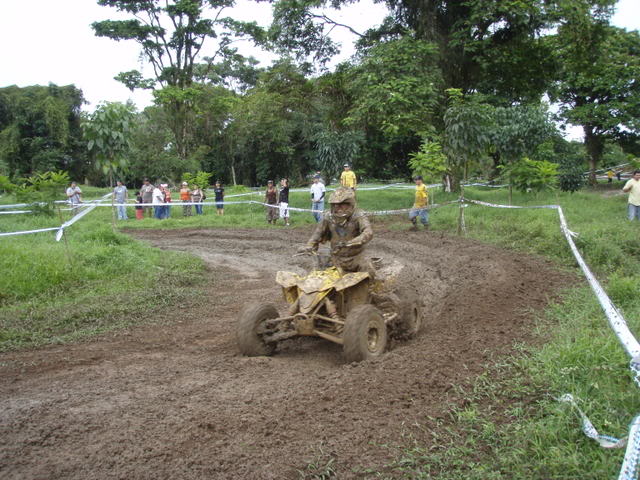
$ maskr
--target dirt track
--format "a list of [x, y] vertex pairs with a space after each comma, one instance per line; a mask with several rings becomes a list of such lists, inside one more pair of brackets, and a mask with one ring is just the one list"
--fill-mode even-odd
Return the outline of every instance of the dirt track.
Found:
[[444, 402], [460, 403], [452, 387], [472, 381], [489, 357], [509, 352], [514, 342], [528, 339], [533, 310], [541, 309], [568, 278], [539, 259], [436, 233], [391, 232], [378, 225], [370, 254], [420, 264], [428, 276], [425, 294], [428, 315], [425, 328], [418, 339], [397, 345], [378, 362], [344, 365], [339, 346], [315, 339], [294, 340], [282, 346], [272, 358], [243, 358], [237, 354], [233, 336], [234, 318], [248, 300], [271, 300], [283, 305], [273, 279], [276, 269], [303, 269], [304, 261], [291, 258], [294, 247], [308, 237], [309, 229], [257, 230], [140, 231], [134, 235], [162, 248], [190, 251], [204, 258], [214, 274], [202, 301], [167, 313], [177, 320], [167, 325], [141, 327], [80, 344], [0, 355], [0, 478], [156, 478], [293, 479], [318, 455], [323, 463], [332, 459], [339, 478], [368, 478], [364, 468], [383, 468], [394, 452], [381, 444], [401, 445], [415, 440], [426, 446], [431, 440], [430, 419], [445, 416]]

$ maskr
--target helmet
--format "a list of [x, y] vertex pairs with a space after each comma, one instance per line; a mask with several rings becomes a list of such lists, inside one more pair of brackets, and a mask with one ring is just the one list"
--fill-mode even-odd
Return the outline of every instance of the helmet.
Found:
[[[331, 208], [332, 217], [333, 217], [340, 223], [345, 223], [351, 216], [355, 210], [356, 200], [354, 191], [350, 188], [339, 188], [330, 195], [329, 201]], [[346, 208], [342, 206], [346, 204]]]

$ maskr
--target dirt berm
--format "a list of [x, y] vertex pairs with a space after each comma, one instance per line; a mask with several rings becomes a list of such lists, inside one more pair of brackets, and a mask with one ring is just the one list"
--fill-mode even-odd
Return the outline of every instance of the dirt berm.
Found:
[[530, 339], [534, 312], [543, 308], [568, 278], [543, 260], [439, 233], [391, 232], [378, 224], [369, 254], [410, 263], [422, 271], [421, 287], [426, 305], [426, 327], [417, 339], [399, 343], [379, 361], [344, 365], [339, 346], [317, 339], [296, 339], [284, 344], [273, 358], [243, 358], [237, 354], [233, 329], [238, 312], [250, 301], [273, 301], [282, 306], [281, 294], [274, 280], [276, 269], [303, 270], [305, 260], [291, 258], [296, 246], [306, 240], [310, 229], [139, 231], [132, 235], [164, 249], [190, 251], [206, 260], [209, 270], [203, 277], [204, 296], [194, 305], [179, 305], [165, 313], [170, 322], [134, 328], [82, 343], [0, 355], [0, 479], [84, 479], [88, 478], [155, 479], [296, 479], [311, 461], [322, 465], [331, 462], [339, 478], [369, 478], [363, 470], [373, 468], [394, 475], [385, 465], [393, 458], [394, 450], [383, 445], [430, 445], [435, 419], [447, 419], [447, 404], [462, 404], [454, 386], [470, 384], [490, 358], [510, 352], [514, 343]]

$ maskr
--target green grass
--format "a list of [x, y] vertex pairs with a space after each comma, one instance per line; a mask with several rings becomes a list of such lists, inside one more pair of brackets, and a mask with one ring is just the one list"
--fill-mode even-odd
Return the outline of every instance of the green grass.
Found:
[[[110, 224], [111, 212], [106, 208], [99, 208], [65, 231], [69, 245], [54, 240], [55, 232], [0, 238], [0, 317], [0, 351], [69, 341], [146, 321], [163, 308], [197, 294], [196, 281], [203, 272], [203, 263], [190, 255], [174, 252], [162, 252], [119, 232], [114, 232]], [[60, 225], [60, 219], [28, 215], [7, 215], [0, 219], [2, 231], [14, 231]], [[65, 220], [72, 214], [65, 211]], [[5, 197], [3, 203], [10, 203]]]
[[[588, 286], [578, 286], [565, 293], [561, 301], [542, 313], [534, 327], [542, 340], [539, 346], [519, 346], [518, 353], [487, 365], [487, 371], [461, 393], [467, 400], [464, 408], [451, 407], [451, 418], [433, 427], [434, 444], [397, 448], [397, 460], [384, 471], [393, 471], [393, 477], [453, 479], [537, 479], [612, 478], [619, 472], [623, 451], [604, 450], [581, 434], [579, 421], [569, 407], [554, 400], [563, 393], [572, 393], [603, 434], [625, 436], [628, 422], [640, 411], [638, 389], [632, 382], [625, 355]], [[202, 273], [200, 262], [187, 255], [162, 253], [110, 228], [111, 209], [101, 207], [68, 230], [71, 263], [63, 243], [53, 242], [53, 233], [0, 239], [0, 302], [0, 350], [71, 340], [144, 320], [141, 312], [169, 305], [194, 292], [193, 279]], [[626, 221], [626, 196], [603, 196], [603, 189], [572, 194], [514, 194], [514, 205], [562, 204], [570, 228], [580, 235], [575, 242], [613, 300], [621, 308], [634, 332], [640, 332], [640, 243], [638, 239], [640, 224]], [[560, 231], [555, 210], [508, 210], [471, 206], [465, 209], [467, 236], [515, 250], [547, 256], [563, 268], [575, 269], [575, 261]], [[224, 217], [216, 217], [214, 207], [205, 207], [205, 215], [182, 218], [180, 205], [175, 205], [171, 219], [118, 222], [121, 228], [284, 228], [267, 226], [262, 206], [228, 206]], [[412, 206], [412, 190], [359, 191], [358, 202], [364, 210], [397, 209]], [[59, 220], [19, 215], [0, 218], [0, 230], [7, 231], [59, 225]], [[432, 229], [455, 234], [458, 206], [447, 206], [431, 211]], [[468, 187], [467, 197], [495, 203], [508, 203], [507, 191]], [[375, 219], [393, 229], [407, 229], [409, 225], [405, 215]], [[327, 473], [329, 463], [312, 462], [302, 474], [314, 479]], [[291, 206], [309, 208], [307, 193], [291, 193]], [[309, 213], [292, 213], [293, 226], [313, 224]], [[434, 200], [439, 203], [456, 197], [436, 191]], [[384, 478], [386, 474], [370, 471], [370, 476]]]

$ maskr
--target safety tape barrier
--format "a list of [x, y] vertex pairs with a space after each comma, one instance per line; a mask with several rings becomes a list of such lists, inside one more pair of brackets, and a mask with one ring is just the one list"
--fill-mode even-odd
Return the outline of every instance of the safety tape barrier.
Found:
[[602, 448], [621, 448], [625, 446], [627, 442], [626, 438], [619, 439], [606, 435], [600, 434], [590, 420], [578, 405], [572, 394], [565, 394], [556, 400], [560, 402], [569, 404], [574, 408], [580, 417], [582, 422], [582, 429], [584, 434], [588, 437], [596, 441]]
[[[569, 230], [562, 207], [558, 205], [526, 206], [518, 206], [494, 204], [475, 200], [464, 199], [464, 201], [474, 204], [496, 208], [515, 209], [554, 209], [558, 212], [561, 230], [565, 237], [576, 260], [598, 300], [612, 329], [625, 350], [631, 358], [630, 368], [634, 375], [634, 382], [640, 387], [640, 344], [630, 330], [624, 317], [610, 299], [587, 265], [572, 239], [578, 235]], [[630, 424], [628, 445], [619, 476], [619, 480], [636, 480], [638, 476], [638, 467], [640, 460], [640, 414]], [[624, 442], [611, 437], [600, 435], [584, 413], [579, 408], [570, 394], [565, 394], [559, 400], [570, 404], [579, 411], [583, 422], [583, 431], [590, 438], [594, 439], [602, 446], [606, 448], [620, 448], [624, 446]]]
[[32, 213], [32, 211], [30, 210], [14, 210], [10, 211], [0, 211], [0, 215], [17, 214], [21, 214]]
[[64, 229], [72, 225], [92, 211], [98, 206], [102, 206], [103, 201], [112, 196], [112, 193], [108, 193], [101, 198], [91, 203], [80, 204], [76, 208], [80, 209], [79, 213], [74, 216], [69, 220], [58, 227], [50, 227], [23, 231], [5, 232], [0, 233], [0, 237], [6, 237], [11, 236], [32, 234], [53, 231], [57, 231], [56, 236], [56, 241], [60, 241], [64, 232]]

